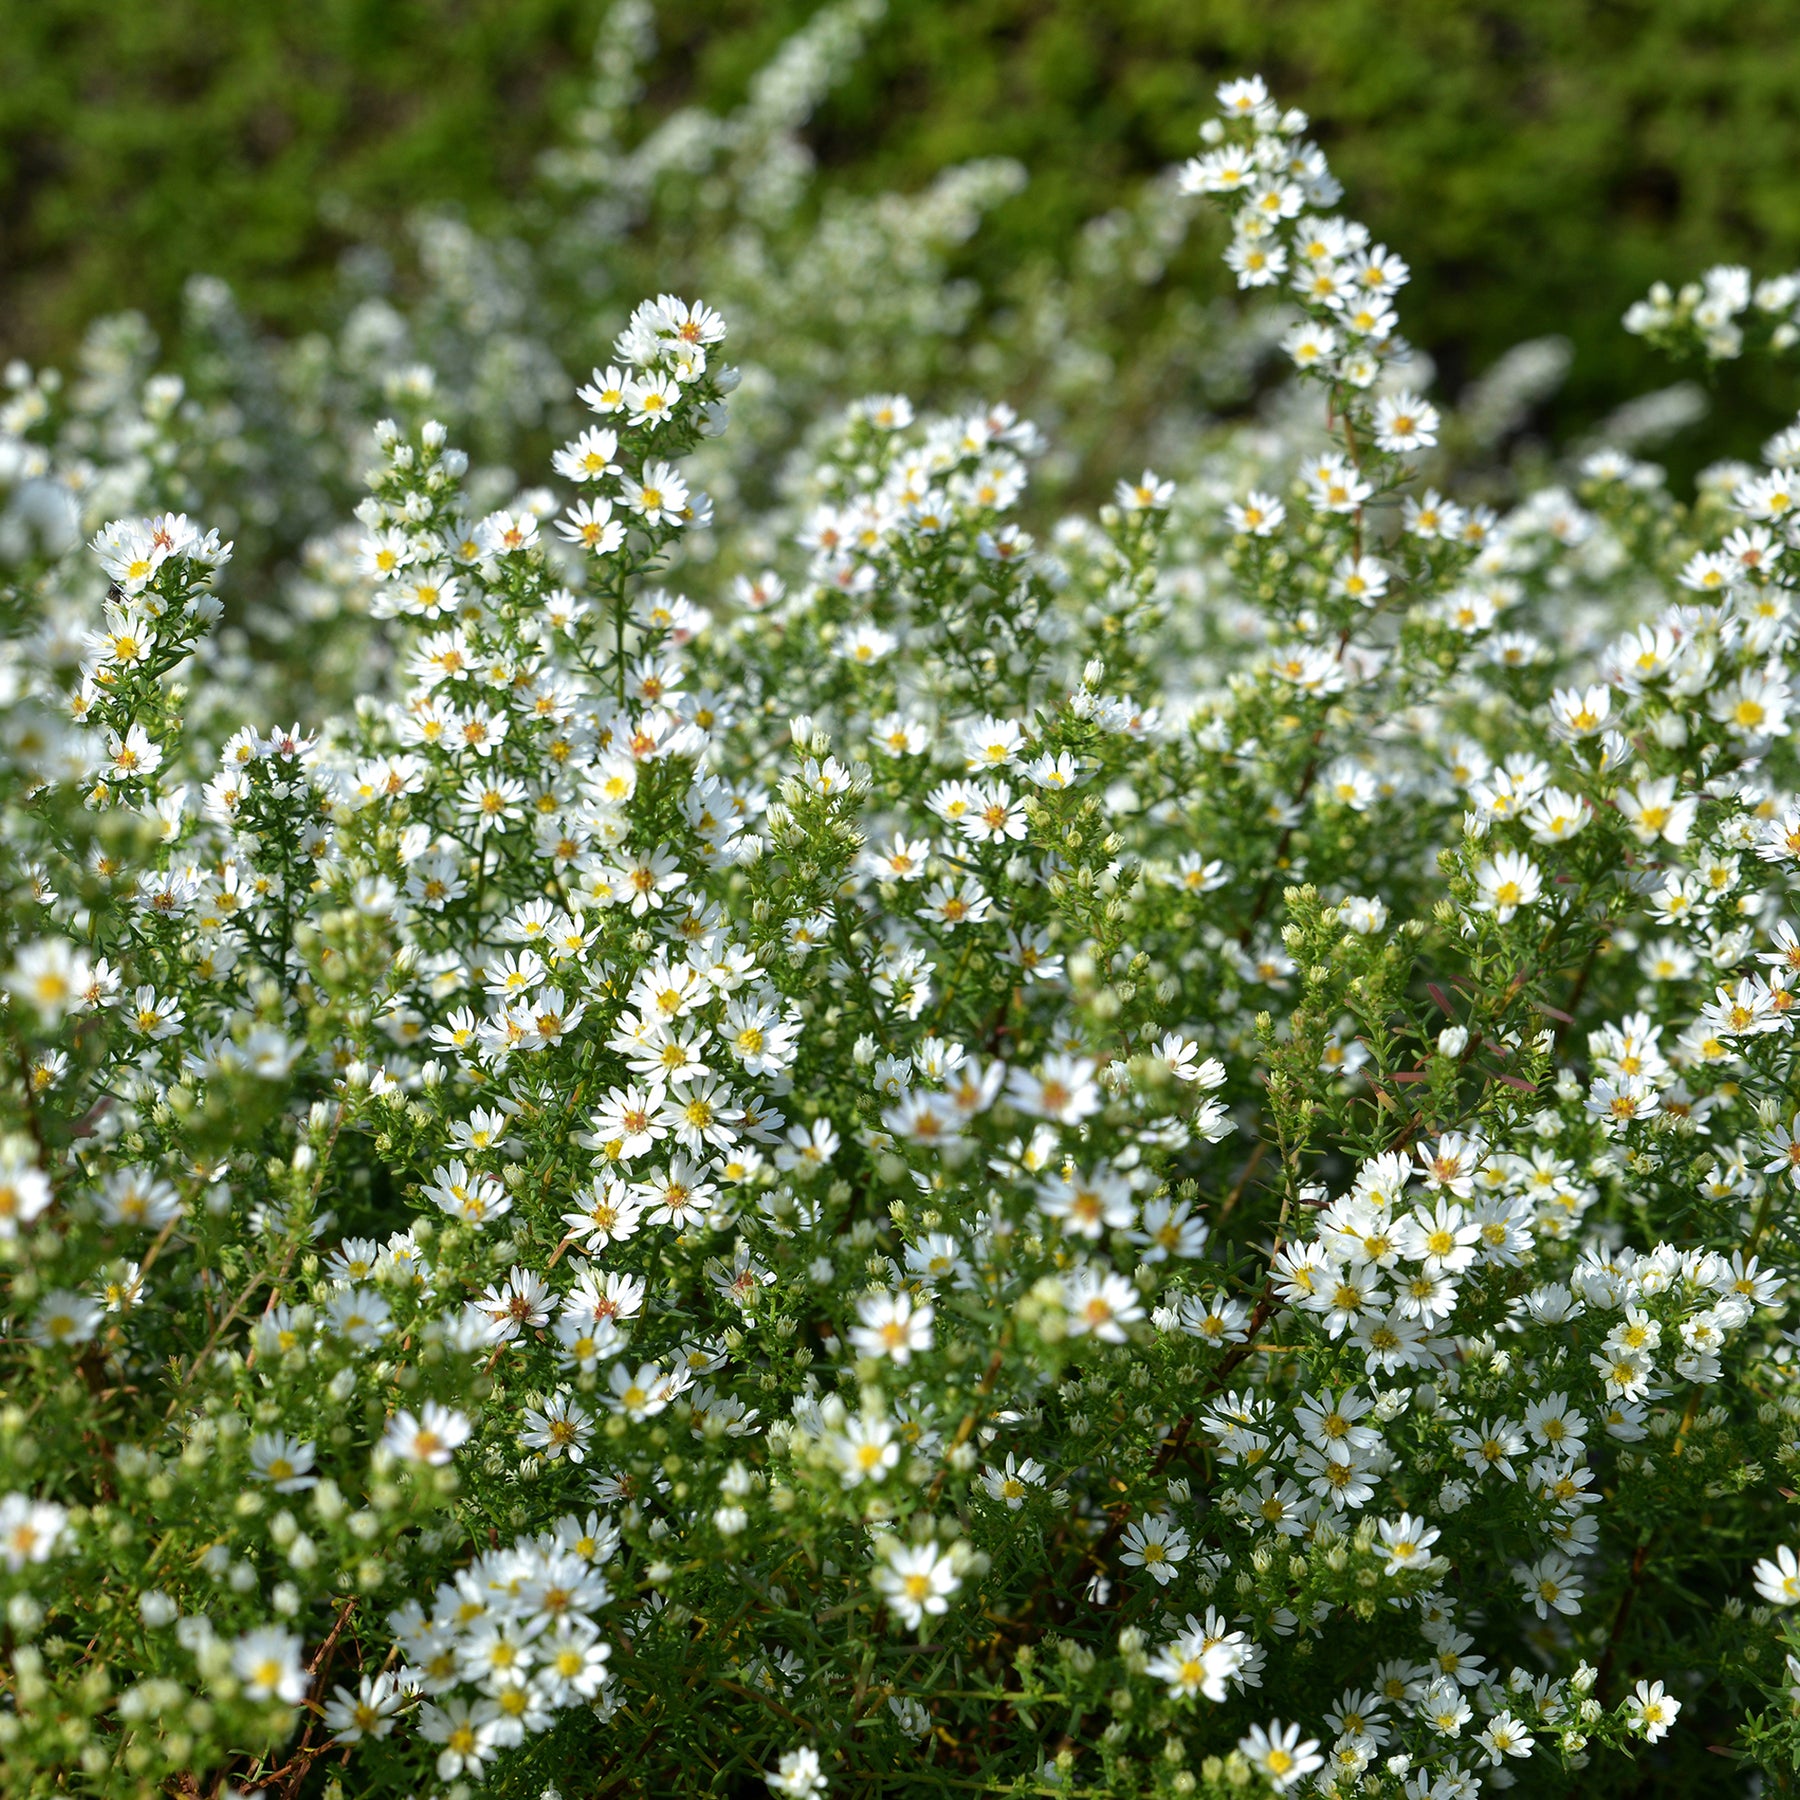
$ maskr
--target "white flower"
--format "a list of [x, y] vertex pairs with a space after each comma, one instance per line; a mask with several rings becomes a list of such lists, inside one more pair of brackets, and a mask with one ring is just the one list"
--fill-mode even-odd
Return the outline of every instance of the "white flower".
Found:
[[302, 1639], [296, 1634], [275, 1626], [254, 1630], [237, 1639], [232, 1648], [231, 1663], [247, 1697], [253, 1700], [278, 1700], [294, 1706], [304, 1699], [312, 1683], [302, 1664]]
[[1094, 1080], [1095, 1066], [1089, 1059], [1058, 1053], [1047, 1058], [1035, 1072], [1014, 1066], [1008, 1073], [1008, 1094], [1015, 1104], [1027, 1113], [1066, 1124], [1078, 1123], [1099, 1109], [1100, 1099]]
[[0, 1239], [16, 1239], [21, 1227], [28, 1225], [50, 1206], [54, 1194], [47, 1178], [29, 1159], [24, 1140], [0, 1140]]
[[890, 1358], [904, 1367], [915, 1353], [932, 1347], [934, 1310], [929, 1303], [916, 1304], [908, 1293], [866, 1295], [858, 1304], [859, 1325], [851, 1327], [848, 1338], [861, 1355]]
[[1018, 1511], [1024, 1504], [1031, 1488], [1043, 1486], [1045, 1476], [1044, 1467], [1028, 1456], [1021, 1462], [1016, 1460], [1014, 1453], [1008, 1452], [1002, 1468], [989, 1467], [983, 1470], [980, 1478], [983, 1487], [990, 1497], [1001, 1502], [1011, 1511]]
[[1216, 1702], [1226, 1699], [1228, 1681], [1243, 1670], [1250, 1658], [1250, 1648], [1242, 1632], [1210, 1627], [1188, 1614], [1186, 1629], [1149, 1662], [1146, 1673], [1167, 1683], [1168, 1697], [1192, 1699], [1198, 1694]]
[[1115, 502], [1123, 511], [1132, 512], [1164, 510], [1171, 504], [1175, 491], [1175, 483], [1159, 478], [1147, 468], [1136, 483], [1120, 481], [1115, 490]]
[[1513, 918], [1519, 908], [1534, 905], [1542, 894], [1541, 874], [1536, 864], [1518, 852], [1503, 852], [1477, 866], [1475, 877], [1480, 896], [1476, 904], [1479, 910], [1492, 912], [1498, 922], [1503, 923]]
[[57, 1026], [66, 1014], [83, 1009], [86, 992], [93, 977], [93, 966], [84, 952], [62, 939], [40, 939], [22, 949], [6, 978], [7, 989], [24, 1005], [33, 1009], [46, 1025]]
[[962, 1585], [951, 1554], [929, 1539], [919, 1545], [904, 1545], [889, 1540], [885, 1550], [885, 1560], [875, 1573], [875, 1586], [897, 1618], [909, 1629], [920, 1629], [928, 1616], [943, 1615], [948, 1609], [949, 1598]]
[[1681, 1711], [1681, 1703], [1665, 1693], [1662, 1681], [1640, 1680], [1624, 1702], [1625, 1722], [1628, 1730], [1643, 1736], [1647, 1743], [1655, 1743], [1667, 1734]]
[[1351, 896], [1339, 904], [1339, 916], [1346, 928], [1362, 937], [1380, 933], [1386, 926], [1389, 916], [1387, 904], [1377, 897]]
[[313, 1443], [297, 1440], [284, 1432], [259, 1433], [250, 1440], [250, 1458], [255, 1472], [279, 1493], [303, 1492], [317, 1484], [317, 1477], [311, 1473], [315, 1460], [315, 1449]]
[[1119, 1560], [1128, 1567], [1141, 1567], [1163, 1587], [1177, 1575], [1177, 1565], [1187, 1557], [1191, 1541], [1183, 1529], [1166, 1515], [1153, 1514], [1132, 1522], [1125, 1532]]
[[1299, 1726], [1274, 1721], [1267, 1727], [1253, 1726], [1247, 1736], [1239, 1740], [1238, 1749], [1278, 1793], [1282, 1793], [1322, 1767], [1325, 1759], [1318, 1752], [1317, 1739], [1301, 1739]]
[[538, 534], [538, 520], [533, 513], [498, 511], [485, 518], [478, 529], [478, 541], [487, 553], [496, 556], [526, 551], [536, 545]]
[[553, 465], [558, 473], [573, 481], [593, 481], [621, 472], [617, 463], [618, 441], [616, 432], [598, 428], [589, 428], [553, 455]]
[[1137, 1291], [1130, 1283], [1114, 1273], [1089, 1267], [1067, 1281], [1064, 1288], [1065, 1328], [1070, 1336], [1091, 1335], [1105, 1342], [1125, 1342], [1125, 1327], [1143, 1317], [1143, 1307]]
[[808, 1745], [781, 1754], [777, 1770], [765, 1774], [764, 1778], [771, 1792], [785, 1800], [815, 1800], [826, 1793], [828, 1784], [817, 1752]]
[[428, 1400], [417, 1413], [405, 1410], [398, 1412], [390, 1422], [382, 1440], [384, 1448], [403, 1460], [439, 1465], [449, 1463], [453, 1453], [471, 1434], [471, 1422], [461, 1413]]
[[1561, 732], [1576, 739], [1591, 737], [1604, 729], [1611, 714], [1611, 693], [1606, 687], [1591, 686], [1585, 689], [1573, 688], [1555, 691], [1550, 704], [1553, 725]]
[[841, 1480], [846, 1487], [858, 1486], [865, 1481], [879, 1483], [897, 1466], [901, 1448], [891, 1423], [883, 1417], [851, 1419], [836, 1444]]
[[161, 748], [151, 740], [143, 726], [133, 723], [124, 734], [109, 733], [107, 756], [111, 772], [116, 779], [146, 778], [160, 767], [163, 759]]
[[1441, 1676], [1432, 1681], [1421, 1710], [1426, 1723], [1440, 1736], [1451, 1738], [1459, 1736], [1463, 1727], [1474, 1714], [1457, 1681]]
[[148, 1589], [140, 1594], [138, 1602], [139, 1613], [145, 1624], [153, 1630], [160, 1629], [174, 1622], [179, 1614], [179, 1606], [173, 1598], [161, 1590]]
[[586, 1447], [593, 1428], [593, 1418], [581, 1405], [565, 1394], [551, 1397], [541, 1409], [528, 1406], [523, 1411], [524, 1430], [520, 1434], [520, 1441], [528, 1448], [538, 1450], [551, 1462], [566, 1456], [570, 1462], [579, 1465], [585, 1460]]
[[603, 498], [577, 502], [557, 523], [557, 531], [563, 538], [597, 556], [610, 555], [622, 545], [626, 534], [623, 523], [613, 518], [611, 501]]
[[1439, 1529], [1403, 1511], [1397, 1520], [1381, 1519], [1376, 1528], [1387, 1557], [1384, 1573], [1391, 1576], [1403, 1570], [1426, 1567], [1430, 1561], [1430, 1546], [1439, 1539]]
[[1376, 445], [1391, 453], [1402, 453], [1436, 444], [1440, 420], [1436, 407], [1412, 394], [1402, 394], [1382, 398], [1377, 405], [1375, 419]]
[[1640, 781], [1635, 790], [1620, 790], [1616, 803], [1621, 814], [1628, 822], [1635, 838], [1648, 845], [1660, 839], [1676, 846], [1688, 842], [1697, 814], [1698, 796], [1690, 795], [1677, 799], [1677, 778], [1671, 777]]
[[388, 1737], [393, 1730], [394, 1718], [402, 1706], [403, 1696], [396, 1679], [385, 1671], [372, 1676], [362, 1675], [355, 1692], [341, 1685], [336, 1687], [324, 1710], [324, 1724], [333, 1734], [333, 1742], [347, 1744]]
[[0, 1557], [9, 1573], [17, 1574], [28, 1564], [43, 1563], [57, 1552], [67, 1525], [68, 1510], [51, 1502], [36, 1499], [17, 1491], [0, 1496]]
[[640, 1422], [663, 1412], [678, 1391], [671, 1377], [665, 1375], [658, 1364], [645, 1362], [634, 1370], [627, 1363], [616, 1363], [609, 1375], [610, 1405], [614, 1412], [634, 1422]]
[[32, 1333], [34, 1341], [47, 1348], [77, 1348], [92, 1339], [105, 1317], [102, 1303], [91, 1296], [64, 1289], [54, 1289], [44, 1295], [36, 1308]]
[[1227, 507], [1227, 519], [1233, 531], [1255, 537], [1270, 537], [1279, 529], [1286, 517], [1285, 505], [1269, 494], [1253, 491], [1242, 501]]
[[442, 1745], [435, 1766], [439, 1780], [450, 1781], [463, 1775], [479, 1778], [500, 1744], [500, 1711], [492, 1700], [471, 1701], [453, 1697], [440, 1706], [429, 1702], [420, 1709], [419, 1731], [426, 1741]]
[[1753, 1573], [1758, 1593], [1772, 1605], [1786, 1607], [1800, 1602], [1800, 1561], [1793, 1549], [1783, 1546], [1777, 1550], [1773, 1559], [1760, 1559], [1755, 1565]]
[[1515, 1570], [1526, 1602], [1532, 1605], [1540, 1618], [1548, 1618], [1553, 1611], [1571, 1616], [1580, 1614], [1583, 1584], [1575, 1577], [1572, 1562], [1560, 1553], [1552, 1552], [1541, 1557], [1534, 1565], [1519, 1565]]
[[634, 426], [648, 426], [653, 429], [672, 414], [681, 397], [680, 384], [665, 376], [655, 374], [626, 382], [623, 391], [624, 403], [630, 414], [630, 424]]
[[1507, 1710], [1496, 1715], [1478, 1735], [1476, 1740], [1485, 1752], [1489, 1766], [1499, 1767], [1506, 1757], [1529, 1758], [1534, 1746], [1534, 1739], [1524, 1725]]
[[626, 508], [641, 518], [646, 526], [682, 525], [689, 502], [689, 492], [685, 481], [670, 463], [658, 461], [645, 464], [640, 480], [621, 476], [620, 485]]
[[172, 997], [158, 997], [154, 987], [146, 984], [138, 986], [133, 1000], [127, 1008], [128, 1021], [140, 1035], [154, 1043], [178, 1035], [186, 1016], [185, 1011]]

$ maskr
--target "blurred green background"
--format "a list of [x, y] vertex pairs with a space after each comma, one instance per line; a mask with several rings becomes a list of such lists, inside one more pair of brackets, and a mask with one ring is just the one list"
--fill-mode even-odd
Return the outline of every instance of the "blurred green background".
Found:
[[[1682, 277], [1724, 258], [1771, 272], [1800, 263], [1800, 47], [1795, 0], [1070, 0], [895, 0], [853, 78], [834, 93], [808, 134], [832, 180], [858, 188], [917, 185], [949, 161], [998, 152], [1021, 158], [1033, 179], [968, 252], [991, 269], [1061, 241], [1110, 204], [1123, 182], [1187, 154], [1220, 75], [1260, 68], [1282, 98], [1310, 110], [1357, 213], [1413, 264], [1407, 323], [1454, 387], [1520, 339], [1554, 331], [1573, 339], [1577, 361], [1552, 425], [1574, 430], [1670, 372], [1618, 329], [1621, 311], [1658, 276]], [[183, 277], [197, 270], [226, 276], [254, 315], [284, 330], [310, 321], [344, 249], [422, 203], [459, 205], [478, 226], [498, 226], [581, 91], [604, 0], [0, 0], [0, 350], [58, 359], [95, 313], [136, 306], [163, 328], [174, 318]], [[660, 0], [650, 107], [729, 101], [817, 0]], [[1777, 421], [1793, 404], [1732, 373], [1745, 422]], [[1203, 255], [1181, 265], [1184, 279], [1223, 285]]]

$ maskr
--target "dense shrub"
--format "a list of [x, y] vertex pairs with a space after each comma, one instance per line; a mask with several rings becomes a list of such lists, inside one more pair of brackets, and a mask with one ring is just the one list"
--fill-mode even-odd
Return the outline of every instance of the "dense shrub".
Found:
[[[936, 416], [891, 391], [837, 406], [867, 350], [817, 343], [818, 259], [857, 269], [885, 338], [932, 361], [906, 306], [946, 279], [877, 205], [836, 238], [791, 220], [779, 160], [816, 37], [733, 125], [688, 127], [747, 231], [693, 252], [748, 297], [761, 249], [779, 280], [741, 322], [664, 290], [632, 311], [576, 396], [586, 416], [527, 488], [458, 439], [519, 443], [521, 393], [560, 405], [501, 262], [464, 237], [443, 258], [440, 311], [369, 310], [340, 343], [244, 352], [216, 401], [147, 368], [128, 327], [97, 336], [78, 383], [17, 369], [4, 416], [0, 1248], [0, 1581], [8, 1636], [0, 1750], [8, 1793], [1008, 1792], [1099, 1796], [1670, 1788], [1797, 1764], [1791, 1503], [1800, 1401], [1786, 1322], [1796, 1261], [1791, 601], [1796, 433], [1676, 501], [1656, 466], [1601, 447], [1498, 507], [1450, 496], [1542, 371], [1518, 357], [1456, 413], [1428, 399], [1396, 318], [1406, 262], [1349, 218], [1304, 121], [1241, 80], [1139, 225], [1217, 201], [1239, 285], [1290, 297], [1270, 328], [1295, 376], [1241, 429], [1173, 422], [1181, 482], [1130, 461], [1109, 505], [1028, 530], [1027, 478], [1056, 452], [1004, 403]], [[352, 443], [368, 469], [355, 523], [311, 537], [299, 576], [226, 613], [237, 563], [214, 521], [166, 510], [170, 489], [231, 496], [251, 534], [329, 507]], [[563, 176], [591, 197], [595, 233], [680, 158], [619, 158], [599, 109]], [[1633, 315], [1639, 329], [1719, 353], [1740, 282], [1721, 276]]]

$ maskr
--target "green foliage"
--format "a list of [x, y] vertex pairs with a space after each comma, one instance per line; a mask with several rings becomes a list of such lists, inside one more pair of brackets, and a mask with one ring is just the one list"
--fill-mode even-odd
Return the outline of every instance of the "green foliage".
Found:
[[166, 326], [189, 273], [214, 272], [241, 286], [255, 312], [291, 323], [315, 307], [341, 250], [427, 199], [497, 214], [517, 187], [584, 69], [602, 7], [591, 0], [317, 0], [296, 6], [240, 5], [231, 0], [7, 0], [0, 10], [7, 69], [0, 91], [0, 186], [5, 192], [6, 338], [14, 349], [65, 348], [95, 314], [136, 306]]
[[[1191, 121], [1221, 74], [1259, 65], [1314, 116], [1379, 236], [1408, 247], [1417, 338], [1456, 381], [1484, 368], [1516, 341], [1554, 330], [1572, 339], [1576, 363], [1552, 425], [1588, 425], [1653, 380], [1648, 354], [1615, 331], [1622, 309], [1667, 268], [1743, 259], [1767, 267], [1800, 261], [1800, 200], [1788, 159], [1798, 61], [1783, 0], [1498, 1], [1481, 7], [1397, 0], [916, 0], [893, 9], [854, 76], [827, 105], [814, 138], [834, 179], [855, 189], [920, 186], [949, 162], [1000, 153], [1022, 159], [1033, 179], [970, 253], [990, 282], [1034, 257], [1057, 257], [1128, 182], [1185, 154]], [[298, 8], [202, 0], [10, 0], [0, 10], [9, 70], [0, 94], [5, 304], [0, 340], [29, 353], [64, 350], [94, 313], [130, 303], [166, 326], [187, 273], [205, 268], [234, 282], [254, 314], [289, 326], [315, 311], [347, 244], [386, 235], [417, 204], [450, 203], [509, 227], [531, 162], [569, 106], [603, 7], [599, 0], [320, 1]], [[660, 10], [653, 99], [728, 103], [787, 32], [818, 10], [812, 0], [704, 0]], [[1741, 380], [1724, 393], [1734, 424], [1701, 434], [1704, 453], [1746, 454], [1775, 420], [1767, 400]]]

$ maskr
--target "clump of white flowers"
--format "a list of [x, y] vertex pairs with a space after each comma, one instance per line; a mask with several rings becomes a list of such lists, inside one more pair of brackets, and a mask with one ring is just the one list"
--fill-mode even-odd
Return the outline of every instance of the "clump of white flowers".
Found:
[[1670, 349], [1696, 353], [1711, 361], [1735, 359], [1744, 353], [1746, 321], [1778, 353], [1800, 344], [1800, 271], [1756, 281], [1748, 267], [1719, 264], [1675, 291], [1659, 281], [1645, 299], [1634, 304], [1625, 315], [1626, 329]]
[[[1652, 466], [1607, 450], [1502, 512], [1459, 499], [1434, 447], [1458, 422], [1411, 384], [1396, 310], [1406, 265], [1349, 218], [1305, 120], [1233, 81], [1179, 185], [1227, 207], [1238, 281], [1281, 291], [1297, 384], [1266, 429], [1216, 436], [1181, 482], [1144, 469], [1094, 516], [1035, 521], [1027, 481], [1046, 439], [1008, 405], [938, 416], [886, 392], [823, 422], [783, 496], [726, 552], [701, 477], [740, 384], [721, 311], [665, 292], [638, 307], [587, 380], [551, 486], [479, 480], [419, 381], [397, 392], [337, 568], [368, 652], [344, 709], [297, 720], [229, 613], [229, 545], [179, 511], [82, 519], [87, 547], [36, 537], [5, 551], [0, 1103], [0, 1763], [7, 1793], [597, 1795], [647, 1791], [1381, 1794], [1447, 1800], [1522, 1781], [1604, 1788], [1705, 1778], [1717, 1747], [1786, 1777], [1800, 1758], [1800, 1587], [1788, 1510], [1800, 1459], [1800, 1376], [1785, 1323], [1796, 1262], [1799, 798], [1791, 731], [1794, 432], [1683, 506]], [[96, 505], [117, 488], [23, 404], [5, 424], [42, 481]]]

